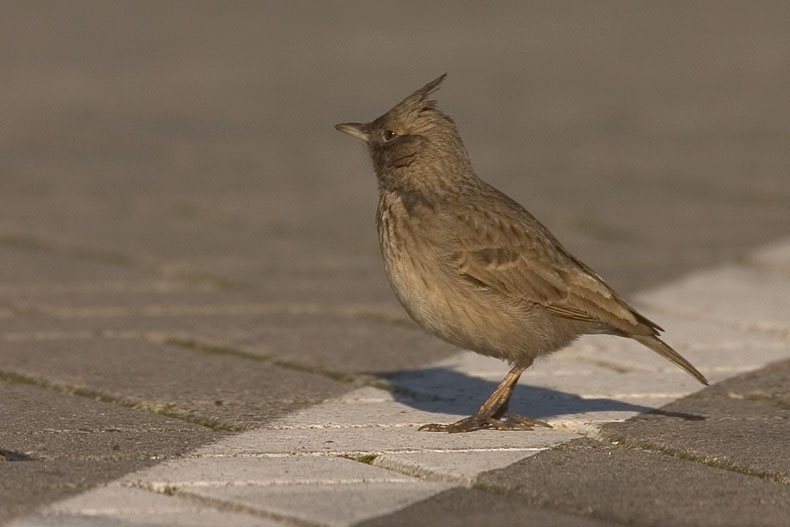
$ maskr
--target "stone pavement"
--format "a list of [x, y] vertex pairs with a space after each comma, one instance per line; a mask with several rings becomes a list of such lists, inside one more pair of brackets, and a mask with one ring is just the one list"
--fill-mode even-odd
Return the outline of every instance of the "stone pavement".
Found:
[[[313, 3], [231, 5], [87, 1], [67, 4], [27, 2], [4, 6], [0, 29], [4, 52], [0, 58], [0, 153], [0, 521], [19, 525], [228, 524], [232, 525], [395, 524], [624, 524], [780, 524], [787, 515], [787, 360], [788, 353], [787, 236], [790, 232], [788, 10], [785, 3], [745, 4], [531, 4]], [[361, 148], [331, 128], [335, 122], [373, 118], [413, 89], [446, 70], [450, 76], [437, 98], [458, 123], [480, 174], [524, 203], [584, 260], [658, 319], [672, 344], [718, 383], [694, 395], [694, 381], [650, 353], [615, 339], [590, 338], [536, 366], [522, 381], [513, 404], [556, 428], [528, 434], [475, 433], [459, 437], [417, 433], [413, 425], [470, 412], [498, 381], [505, 365], [462, 353], [415, 330], [393, 299], [383, 276], [374, 233], [375, 183]]]
[[[527, 372], [512, 405], [547, 421], [555, 428], [523, 433], [488, 431], [466, 434], [418, 433], [420, 423], [453, 421], [474, 410], [498, 382], [506, 369], [500, 362], [465, 351], [421, 369], [391, 376], [389, 389], [368, 386], [273, 421], [263, 427], [204, 446], [176, 459], [130, 474], [97, 489], [51, 505], [35, 515], [10, 523], [15, 526], [123, 524], [168, 525], [350, 525], [369, 519], [371, 524], [481, 524], [488, 508], [507, 505], [506, 523], [526, 516], [539, 524], [783, 525], [790, 515], [790, 458], [786, 455], [790, 430], [790, 321], [786, 308], [790, 292], [790, 240], [776, 248], [756, 253], [749, 263], [697, 274], [639, 297], [639, 302], [673, 328], [674, 339], [714, 385], [703, 391], [687, 374], [631, 342], [613, 337], [588, 337]], [[469, 498], [477, 503], [473, 522], [465, 505]], [[762, 373], [737, 376], [770, 364]]]

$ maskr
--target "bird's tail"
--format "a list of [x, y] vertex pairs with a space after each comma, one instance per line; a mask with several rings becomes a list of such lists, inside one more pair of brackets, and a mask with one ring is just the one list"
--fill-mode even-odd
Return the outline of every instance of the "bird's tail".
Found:
[[694, 366], [667, 344], [659, 338], [655, 336], [645, 335], [629, 335], [629, 336], [677, 365], [696, 378], [700, 382], [705, 385], [709, 385], [708, 381]]

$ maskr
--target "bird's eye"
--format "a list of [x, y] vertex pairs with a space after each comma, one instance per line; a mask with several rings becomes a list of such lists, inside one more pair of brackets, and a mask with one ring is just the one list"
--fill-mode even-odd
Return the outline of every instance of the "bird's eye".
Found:
[[385, 141], [390, 141], [394, 139], [398, 134], [392, 130], [385, 130], [383, 136]]

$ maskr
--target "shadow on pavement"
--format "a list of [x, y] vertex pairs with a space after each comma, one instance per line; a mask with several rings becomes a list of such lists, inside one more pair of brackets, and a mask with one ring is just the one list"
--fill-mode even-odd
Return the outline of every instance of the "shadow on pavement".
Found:
[[[393, 396], [399, 402], [416, 409], [428, 412], [471, 415], [495, 389], [498, 383], [467, 375], [447, 368], [437, 367], [380, 374], [381, 378], [385, 379], [394, 387]], [[651, 413], [691, 421], [703, 420], [704, 416], [679, 412], [662, 411], [649, 407], [606, 398], [582, 398], [577, 395], [548, 388], [520, 384], [516, 387], [510, 406], [511, 410], [533, 418], [545, 420], [571, 414], [613, 412], [628, 412]]]

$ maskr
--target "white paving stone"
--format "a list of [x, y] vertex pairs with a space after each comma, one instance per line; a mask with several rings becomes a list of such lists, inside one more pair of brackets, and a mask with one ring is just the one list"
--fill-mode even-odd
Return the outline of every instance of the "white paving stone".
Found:
[[746, 259], [751, 265], [760, 269], [767, 269], [776, 271], [785, 275], [786, 279], [790, 280], [790, 239], [788, 239], [753, 251]]
[[367, 519], [397, 511], [415, 502], [420, 501], [452, 487], [451, 483], [431, 482], [416, 480], [411, 483], [363, 483], [319, 485], [258, 487], [229, 487], [194, 489], [194, 495], [245, 507], [268, 514], [276, 514], [298, 521], [314, 522], [319, 525], [344, 526]]
[[284, 524], [268, 518], [247, 514], [218, 510], [191, 500], [187, 500], [134, 488], [124, 487], [116, 484], [105, 487], [101, 487], [51, 505], [40, 515], [17, 519], [8, 524], [8, 527], [89, 527], [123, 525], [142, 525], [154, 527], [182, 526], [205, 527], [215, 527], [219, 525], [232, 525], [240, 527], [283, 527]]
[[545, 450], [547, 448], [533, 447], [516, 449], [451, 451], [440, 453], [419, 451], [406, 453], [385, 453], [379, 456], [373, 461], [374, 465], [425, 478], [444, 480], [467, 485], [472, 485], [479, 474], [488, 471], [506, 467], [520, 460]]
[[336, 456], [310, 457], [198, 457], [187, 462], [179, 461], [163, 463], [143, 472], [121, 478], [120, 483], [148, 487], [161, 492], [167, 489], [175, 492], [184, 489], [238, 486], [262, 486], [342, 484], [379, 482], [386, 483], [407, 483], [415, 481], [408, 476]]
[[[304, 420], [294, 423], [295, 428], [263, 429], [245, 433], [197, 450], [194, 456], [201, 457], [286, 457], [290, 458], [347, 455], [351, 456], [384, 453], [430, 452], [441, 453], [463, 451], [488, 451], [543, 448], [571, 439], [575, 436], [557, 430], [537, 429], [529, 434], [495, 431], [483, 431], [473, 434], [448, 434], [417, 432], [417, 427], [398, 427], [304, 428]], [[320, 419], [321, 405], [315, 407], [315, 418]], [[447, 415], [445, 421], [462, 417]]]
[[686, 278], [679, 283], [659, 289], [642, 298], [651, 306], [660, 310], [703, 320], [709, 320], [742, 328], [774, 332], [787, 337], [790, 327], [790, 284], [785, 274], [774, 270], [765, 270], [739, 266], [728, 266], [711, 272], [694, 274]]

